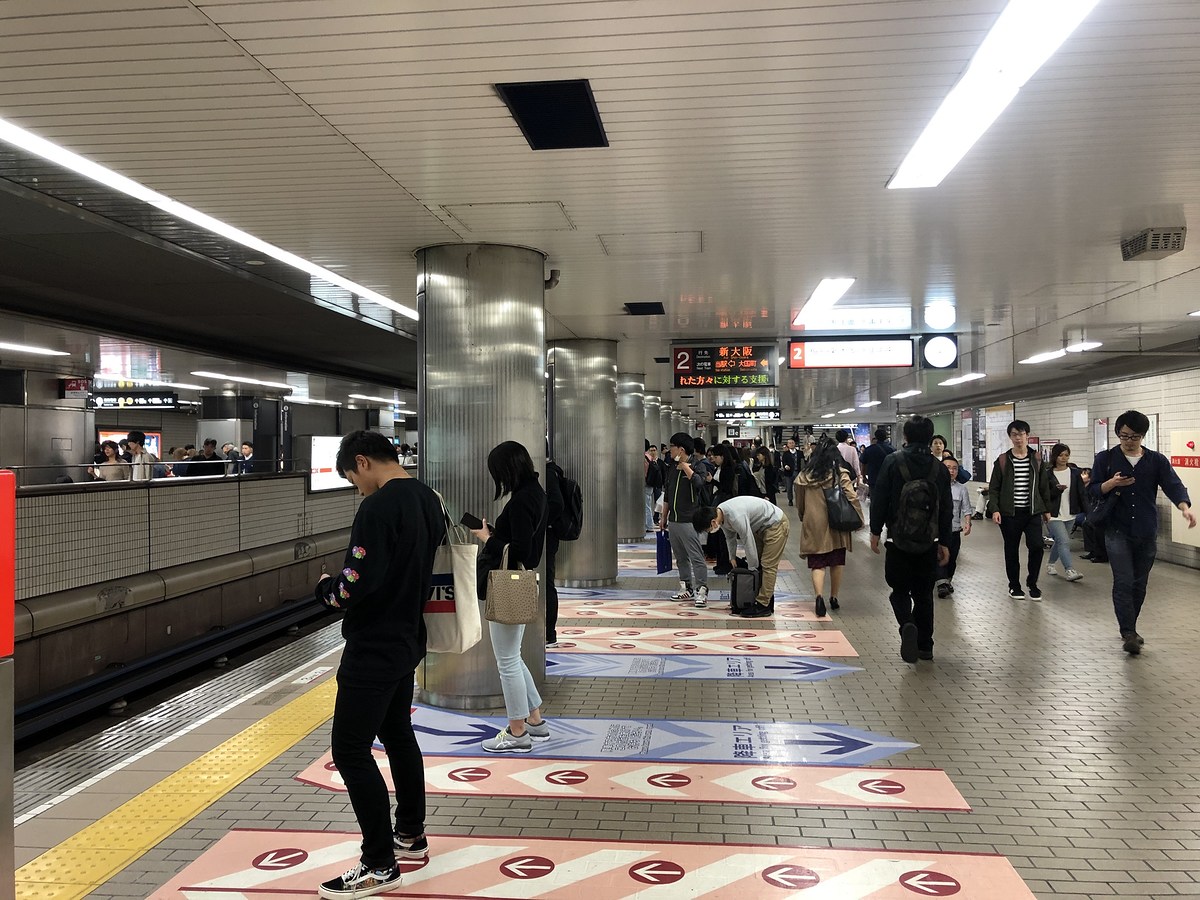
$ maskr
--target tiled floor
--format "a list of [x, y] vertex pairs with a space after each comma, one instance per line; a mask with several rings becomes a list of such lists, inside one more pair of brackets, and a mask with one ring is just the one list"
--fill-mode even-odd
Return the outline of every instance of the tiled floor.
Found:
[[[829, 627], [840, 629], [860, 654], [861, 672], [814, 682], [553, 678], [545, 691], [549, 716], [833, 721], [915, 742], [921, 747], [887, 760], [895, 765], [944, 769], [974, 811], [967, 813], [650, 802], [431, 796], [428, 829], [440, 833], [672, 840], [999, 853], [1008, 856], [1037, 897], [1200, 896], [1200, 654], [1200, 627], [1193, 609], [1200, 592], [1200, 572], [1161, 564], [1152, 574], [1150, 598], [1139, 629], [1148, 642], [1140, 659], [1122, 653], [1108, 597], [1111, 581], [1107, 566], [1078, 563], [1086, 579], [1073, 585], [1042, 574], [1043, 602], [1008, 600], [997, 529], [981, 521], [964, 544], [954, 600], [937, 601], [936, 662], [911, 666], [899, 660], [896, 630], [882, 584], [882, 557], [872, 556], [861, 534], [850, 557], [839, 611]], [[141, 897], [190, 862], [231, 827], [354, 830], [347, 797], [295, 782], [294, 776], [329, 748], [327, 730], [322, 727], [90, 896]], [[780, 588], [812, 596], [806, 570], [782, 574]], [[670, 578], [622, 578], [623, 587], [654, 590]], [[689, 627], [725, 627], [718, 621], [691, 621]], [[676, 623], [642, 618], [639, 628]]]

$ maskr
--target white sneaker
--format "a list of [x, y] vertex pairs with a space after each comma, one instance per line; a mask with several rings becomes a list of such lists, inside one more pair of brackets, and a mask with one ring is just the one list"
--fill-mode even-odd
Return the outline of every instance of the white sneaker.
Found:
[[707, 608], [708, 598], [708, 587], [702, 585], [697, 590], [695, 594], [695, 600], [694, 604], [695, 608], [702, 609]]
[[693, 599], [693, 593], [687, 586], [686, 582], [680, 582], [680, 587], [679, 591], [672, 595], [670, 599], [677, 600], [686, 600]]
[[1066, 580], [1073, 582], [1080, 580], [1084, 577], [1083, 574], [1072, 568], [1067, 568], [1064, 573]]
[[482, 749], [491, 753], [530, 753], [533, 746], [533, 739], [529, 733], [518, 736], [512, 735], [506, 726], [495, 737], [481, 742]]
[[1058, 574], [1053, 563], [1047, 564], [1046, 573], [1047, 575], [1054, 576]]

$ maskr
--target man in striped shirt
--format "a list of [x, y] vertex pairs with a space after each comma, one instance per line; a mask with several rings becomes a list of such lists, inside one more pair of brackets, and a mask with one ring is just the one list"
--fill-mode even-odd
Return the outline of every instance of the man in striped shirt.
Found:
[[1006, 572], [1009, 584], [1008, 597], [1015, 599], [1026, 599], [1020, 580], [1019, 546], [1023, 535], [1028, 549], [1028, 575], [1026, 583], [1029, 599], [1040, 600], [1042, 595], [1037, 583], [1043, 557], [1042, 523], [1050, 518], [1048, 501], [1042, 492], [1039, 458], [1028, 448], [1030, 425], [1022, 420], [1015, 420], [1007, 426], [1012, 448], [999, 456], [994, 463], [989, 484], [987, 513], [1000, 528], [1003, 536]]

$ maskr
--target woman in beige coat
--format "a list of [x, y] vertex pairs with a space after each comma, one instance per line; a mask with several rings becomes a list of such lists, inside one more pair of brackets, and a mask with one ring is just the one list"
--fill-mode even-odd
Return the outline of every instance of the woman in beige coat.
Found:
[[852, 550], [852, 532], [834, 531], [829, 525], [824, 489], [831, 487], [837, 478], [845, 495], [862, 519], [862, 511], [854, 486], [854, 477], [835, 444], [828, 436], [822, 436], [795, 482], [795, 504], [802, 523], [800, 542], [800, 555], [807, 560], [815, 593], [815, 612], [819, 617], [827, 614], [824, 596], [825, 568], [830, 568], [830, 589], [829, 608], [839, 609], [838, 597], [847, 552]]

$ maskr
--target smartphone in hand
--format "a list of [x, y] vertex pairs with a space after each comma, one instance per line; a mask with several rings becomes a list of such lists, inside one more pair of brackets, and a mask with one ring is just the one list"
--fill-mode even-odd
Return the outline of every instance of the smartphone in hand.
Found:
[[459, 523], [472, 530], [477, 530], [483, 527], [483, 521], [479, 518], [469, 513], [463, 513]]

